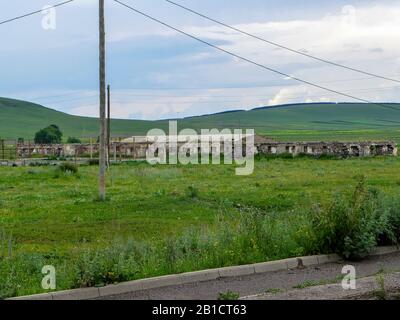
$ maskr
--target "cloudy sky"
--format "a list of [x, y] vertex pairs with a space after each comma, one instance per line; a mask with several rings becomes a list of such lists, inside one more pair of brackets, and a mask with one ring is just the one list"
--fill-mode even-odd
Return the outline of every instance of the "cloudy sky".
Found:
[[[260, 106], [297, 102], [326, 101], [352, 101], [347, 98], [305, 85], [239, 60], [193, 40], [146, 19], [110, 0], [106, 0], [107, 32], [107, 81], [112, 87], [113, 118], [158, 119], [211, 113], [234, 109], [249, 109]], [[363, 1], [321, 0], [175, 0], [185, 5], [221, 21], [280, 44], [330, 60], [374, 73], [400, 79], [400, 1], [387, 0]], [[45, 30], [42, 26], [43, 15], [39, 14], [0, 26], [0, 95], [33, 101], [58, 110], [78, 115], [98, 116], [98, 103], [97, 0], [77, 0], [56, 10], [56, 30]], [[174, 26], [225, 49], [291, 75], [368, 100], [377, 101], [400, 101], [400, 84], [341, 69], [294, 54], [245, 36], [172, 6], [163, 0], [120, 0]], [[61, 2], [61, 0], [1, 0], [0, 21]]]

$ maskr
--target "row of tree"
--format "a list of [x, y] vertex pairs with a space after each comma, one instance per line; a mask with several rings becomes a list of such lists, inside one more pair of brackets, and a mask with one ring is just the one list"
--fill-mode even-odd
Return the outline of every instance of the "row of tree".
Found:
[[[60, 129], [57, 125], [53, 124], [49, 126], [40, 130], [35, 134], [34, 138], [34, 142], [38, 144], [54, 144], [61, 143], [62, 141], [62, 137], [63, 135]], [[67, 143], [81, 143], [81, 140], [77, 138], [71, 137], [67, 138]]]

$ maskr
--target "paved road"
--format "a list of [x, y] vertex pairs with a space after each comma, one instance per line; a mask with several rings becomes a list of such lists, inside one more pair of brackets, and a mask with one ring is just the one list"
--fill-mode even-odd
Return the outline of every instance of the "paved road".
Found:
[[349, 290], [344, 290], [341, 283], [314, 286], [301, 289], [294, 289], [287, 291], [275, 293], [266, 293], [254, 296], [250, 296], [243, 298], [246, 300], [335, 300], [339, 299], [352, 300], [382, 300], [400, 300], [400, 272], [396, 272], [394, 273], [380, 273], [374, 276], [366, 277], [357, 279], [356, 284], [356, 288]]
[[307, 281], [317, 282], [334, 280], [341, 276], [342, 266], [350, 264], [354, 265], [356, 269], [356, 277], [364, 277], [372, 275], [380, 271], [391, 272], [400, 271], [400, 253], [395, 253], [379, 256], [374, 256], [360, 262], [345, 262], [331, 263], [300, 269], [288, 270], [272, 272], [247, 276], [226, 278], [216, 280], [184, 285], [166, 287], [135, 292], [108, 297], [99, 299], [126, 300], [189, 300], [216, 300], [220, 292], [231, 291], [237, 293], [242, 297], [261, 294], [272, 289], [291, 290], [295, 286], [302, 284]]

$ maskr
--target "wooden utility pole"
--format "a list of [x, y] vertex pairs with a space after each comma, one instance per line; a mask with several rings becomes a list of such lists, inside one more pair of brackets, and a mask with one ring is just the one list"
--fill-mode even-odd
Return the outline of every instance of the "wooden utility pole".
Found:
[[110, 85], [108, 85], [107, 88], [107, 163], [108, 169], [110, 166], [110, 132], [111, 128], [110, 123], [110, 112], [111, 114], [110, 107]]
[[106, 196], [105, 184], [106, 162], [106, 112], [105, 108], [106, 100], [106, 93], [105, 70], [105, 21], [104, 4], [104, 0], [99, 0], [99, 67], [100, 89], [100, 128], [99, 151], [99, 199], [104, 201]]
[[5, 157], [5, 144], [3, 139], [0, 139], [2, 151], [2, 158], [4, 161]]

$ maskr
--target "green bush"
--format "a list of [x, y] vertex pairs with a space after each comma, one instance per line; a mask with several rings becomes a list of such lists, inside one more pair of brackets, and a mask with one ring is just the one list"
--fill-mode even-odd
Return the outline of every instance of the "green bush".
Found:
[[99, 159], [91, 159], [89, 160], [88, 161], [88, 165], [99, 165]]
[[255, 160], [260, 160], [267, 159], [265, 160], [278, 159], [292, 159], [294, 158], [293, 154], [292, 154], [288, 152], [284, 152], [286, 153], [274, 154], [267, 154], [259, 153], [254, 156]]
[[63, 135], [58, 126], [53, 124], [45, 128], [40, 130], [35, 134], [34, 141], [37, 144], [46, 144], [61, 143], [62, 138], [62, 134]]
[[229, 290], [226, 292], [220, 292], [218, 296], [218, 300], [238, 300], [240, 296], [239, 293], [233, 292]]
[[348, 259], [360, 259], [364, 257], [369, 253], [371, 249], [377, 245], [380, 238], [384, 236], [393, 239], [393, 230], [390, 224], [389, 211], [383, 205], [384, 200], [381, 195], [374, 189], [366, 189], [364, 177], [360, 179], [354, 191], [350, 196], [337, 195], [327, 208], [323, 209], [317, 209], [312, 216], [311, 227], [312, 241], [316, 247], [316, 251], [321, 252], [335, 252], [343, 256]]
[[57, 169], [61, 172], [64, 173], [70, 174], [74, 174], [78, 173], [78, 166], [74, 164], [67, 162], [60, 164]]
[[188, 197], [193, 199], [198, 197], [198, 193], [199, 193], [198, 189], [194, 186], [189, 186], [187, 190], [187, 193]]
[[77, 144], [81, 143], [81, 140], [78, 138], [72, 137], [68, 137], [67, 142], [69, 144]]
[[135, 255], [134, 242], [129, 242], [125, 244], [115, 243], [111, 247], [101, 250], [94, 250], [85, 252], [78, 258], [74, 264], [75, 269], [73, 282], [75, 287], [86, 287], [110, 284], [120, 282], [127, 281], [135, 278], [139, 270], [137, 264]]
[[379, 236], [378, 245], [383, 245], [400, 244], [400, 199], [394, 198], [388, 198], [390, 199], [385, 199], [382, 205], [385, 209], [385, 214], [388, 220], [388, 224], [390, 228], [387, 232], [382, 234]]
[[51, 164], [47, 162], [30, 162], [29, 165], [31, 167], [35, 167], [48, 166]]

